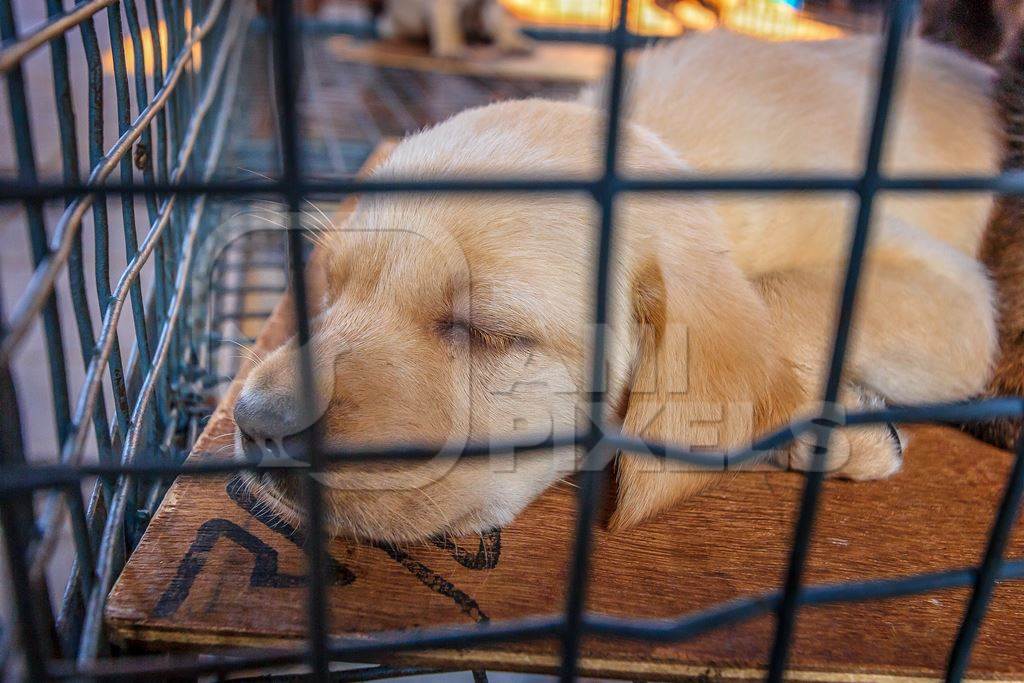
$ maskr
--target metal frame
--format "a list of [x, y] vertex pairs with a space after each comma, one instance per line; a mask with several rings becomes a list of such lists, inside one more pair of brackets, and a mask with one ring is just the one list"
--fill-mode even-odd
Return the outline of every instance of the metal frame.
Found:
[[[814, 586], [804, 585], [804, 568], [822, 487], [822, 467], [807, 474], [784, 583], [778, 591], [727, 602], [671, 620], [626, 619], [584, 612], [592, 528], [604, 465], [620, 450], [718, 467], [736, 464], [809, 431], [816, 435], [816, 456], [822, 463], [836, 423], [827, 419], [798, 421], [760, 439], [751, 447], [728, 453], [698, 452], [626, 436], [603, 418], [602, 380], [615, 203], [622, 192], [849, 192], [860, 201], [838, 311], [824, 404], [836, 399], [876, 197], [888, 191], [981, 191], [1024, 194], [1024, 173], [987, 177], [887, 177], [879, 170], [902, 44], [912, 20], [914, 0], [893, 0], [880, 49], [875, 108], [862, 172], [858, 176], [688, 177], [653, 180], [622, 178], [617, 169], [626, 51], [631, 40], [625, 21], [628, 0], [621, 0], [614, 32], [603, 172], [597, 179], [574, 181], [528, 178], [405, 181], [313, 180], [304, 177], [296, 109], [297, 27], [291, 0], [274, 0], [271, 23], [283, 164], [280, 178], [264, 182], [221, 181], [210, 178], [224, 132], [224, 102], [229, 102], [250, 0], [194, 0], [205, 9], [188, 32], [173, 0], [162, 0], [173, 58], [165, 70], [157, 63], [152, 100], [147, 96], [145, 78], [136, 78], [137, 118], [129, 120], [128, 76], [114, 40], [115, 78], [121, 125], [120, 138], [105, 151], [96, 102], [90, 105], [90, 176], [84, 183], [77, 175], [77, 160], [67, 155], [62, 182], [39, 181], [30, 143], [18, 145], [19, 176], [0, 180], [0, 202], [24, 204], [37, 258], [33, 279], [12, 312], [0, 315], [0, 422], [6, 426], [0, 441], [0, 507], [19, 629], [11, 635], [32, 679], [215, 674], [306, 662], [317, 680], [328, 679], [330, 661], [412, 649], [460, 647], [518, 639], [556, 637], [562, 641], [562, 679], [576, 678], [581, 637], [595, 635], [677, 642], [718, 627], [768, 613], [777, 615], [768, 680], [783, 680], [795, 617], [801, 606], [902, 596], [958, 586], [971, 587], [971, 597], [948, 661], [947, 681], [961, 680], [996, 581], [1024, 578], [1024, 559], [1006, 560], [1002, 556], [1024, 494], [1024, 444], [1020, 444], [980, 565], [906, 577]], [[325, 625], [324, 540], [319, 483], [308, 475], [309, 629], [306, 646], [285, 651], [190, 655], [107, 657], [101, 630], [104, 603], [134, 529], [124, 516], [130, 498], [137, 504], [138, 482], [165, 482], [179, 473], [202, 474], [280, 467], [286, 464], [222, 462], [183, 465], [168, 446], [189, 423], [182, 398], [189, 389], [195, 341], [182, 319], [202, 212], [210, 197], [275, 196], [290, 207], [289, 273], [302, 343], [309, 335], [299, 207], [304, 198], [330, 194], [451, 191], [490, 192], [587, 192], [601, 210], [595, 280], [592, 428], [539, 443], [474, 446], [456, 452], [465, 457], [574, 444], [588, 448], [579, 486], [575, 546], [565, 609], [559, 614], [477, 625], [379, 634], [358, 640], [330, 638]], [[50, 44], [62, 141], [74, 135], [74, 115], [67, 97], [67, 59], [63, 33], [75, 26], [81, 31], [90, 67], [98, 66], [93, 15], [106, 8], [112, 35], [121, 36], [119, 1], [85, 0], [66, 12], [60, 0], [48, 0], [51, 20], [30, 36], [16, 37], [10, 0], [0, 0], [0, 71], [5, 72], [14, 129], [29, 131], [22, 60], [43, 44]], [[82, 285], [80, 239], [83, 215], [92, 207], [99, 255], [105, 254], [106, 203], [120, 196], [126, 226], [131, 226], [129, 266], [112, 290], [104, 270], [97, 285], [103, 302], [100, 334], [93, 339], [89, 306], [81, 296], [74, 301], [87, 379], [73, 403], [67, 392], [54, 287], [61, 270]], [[44, 321], [61, 449], [59, 465], [26, 464], [10, 363], [30, 327]], [[1022, 399], [1009, 398], [957, 404], [892, 408], [851, 414], [844, 424], [981, 420], [1024, 413]], [[68, 510], [75, 530], [77, 561], [60, 615], [62, 644], [49, 637], [55, 626], [42, 572], [58, 524]], [[421, 459], [439, 454], [430, 446], [326, 452], [313, 432], [306, 443], [310, 476], [338, 459]], [[129, 300], [136, 332], [134, 382], [119, 365], [117, 322]], [[131, 197], [145, 197], [150, 228], [136, 248]], [[65, 200], [65, 212], [48, 238], [40, 207], [46, 200]], [[142, 265], [151, 259], [158, 269], [152, 300], [143, 302], [139, 282]], [[153, 151], [138, 183], [132, 171], [129, 152], [138, 141]], [[122, 4], [140, 64], [138, 2]], [[79, 463], [90, 425], [102, 456], [96, 465]], [[207, 40], [209, 60], [195, 74], [187, 71], [193, 45]], [[108, 417], [100, 389], [105, 371], [116, 395], [114, 421]], [[37, 517], [30, 504], [35, 493], [46, 495], [45, 511]], [[200, 138], [209, 152], [205, 165], [191, 158]], [[87, 504], [79, 485], [95, 477], [98, 481]], [[300, 369], [303, 382], [311, 380], [310, 359], [303, 352]], [[150, 25], [157, 16], [156, 0], [144, 1]], [[91, 83], [93, 96], [102, 97], [102, 84]], [[107, 180], [120, 167], [120, 181]]]

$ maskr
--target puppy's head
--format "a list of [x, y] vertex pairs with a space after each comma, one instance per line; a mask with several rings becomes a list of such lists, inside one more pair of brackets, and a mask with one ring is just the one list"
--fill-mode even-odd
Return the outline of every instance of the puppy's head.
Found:
[[[460, 446], [514, 438], [526, 441], [583, 429], [590, 409], [587, 379], [598, 211], [591, 197], [538, 194], [369, 195], [323, 247], [327, 289], [318, 317], [312, 323], [313, 395], [301, 402], [298, 351], [293, 341], [272, 353], [249, 374], [235, 408], [240, 452], [256, 443], [288, 442], [316, 423], [327, 449], [408, 444]], [[744, 442], [759, 425], [772, 421], [772, 389], [779, 367], [770, 343], [759, 344], [767, 330], [764, 310], [730, 259], [712, 208], [691, 197], [623, 197], [618, 206], [608, 358], [608, 388], [626, 432], [693, 445], [724, 446]], [[490, 457], [337, 464], [320, 476], [330, 531], [374, 540], [411, 541], [442, 532], [465, 533], [505, 524], [546, 487], [571, 473], [576, 460], [575, 448]], [[582, 105], [526, 100], [471, 110], [401, 143], [376, 175], [381, 178], [478, 177], [596, 177], [599, 173], [601, 116]], [[637, 456], [619, 460], [620, 494], [613, 524], [629, 525], [702, 488], [714, 475], [704, 472], [658, 472]], [[682, 173], [686, 167], [651, 133], [627, 126], [624, 137], [623, 169], [632, 174]], [[302, 492], [296, 476], [277, 474], [261, 478], [265, 496], [284, 514], [301, 518]]]

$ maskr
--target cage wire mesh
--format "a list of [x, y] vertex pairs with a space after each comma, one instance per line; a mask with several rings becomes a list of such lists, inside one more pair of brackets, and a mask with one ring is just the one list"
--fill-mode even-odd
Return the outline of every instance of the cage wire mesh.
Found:
[[[331, 662], [413, 649], [448, 647], [546, 637], [561, 639], [563, 678], [577, 676], [580, 639], [586, 634], [673, 642], [763, 614], [774, 614], [776, 625], [767, 678], [783, 679], [796, 616], [801, 606], [899, 596], [958, 586], [970, 586], [970, 599], [948, 659], [947, 679], [962, 679], [996, 580], [1024, 578], [1024, 561], [1002, 557], [1024, 490], [1024, 448], [1019, 447], [979, 565], [892, 579], [808, 586], [803, 573], [824, 475], [822, 466], [807, 474], [786, 574], [778, 591], [733, 600], [669, 620], [628, 619], [584, 612], [591, 535], [603, 467], [619, 449], [696, 464], [736, 464], [806, 433], [814, 437], [816, 458], [823, 459], [838, 423], [832, 414], [788, 425], [737, 452], [708, 454], [622, 435], [603, 415], [603, 358], [616, 199], [624, 192], [848, 192], [858, 199], [823, 405], [836, 399], [876, 197], [888, 191], [1024, 192], [1024, 177], [887, 177], [880, 172], [886, 125], [914, 2], [897, 0], [890, 5], [880, 48], [875, 104], [862, 172], [855, 176], [691, 176], [668, 179], [623, 178], [616, 170], [627, 48], [651, 33], [640, 21], [645, 2], [610, 1], [600, 22], [568, 21], [589, 27], [612, 46], [602, 175], [588, 180], [517, 178], [370, 180], [311, 175], [303, 161], [297, 87], [301, 53], [292, 1], [264, 2], [282, 166], [273, 179], [215, 177], [239, 78], [247, 35], [253, 30], [256, 5], [248, 0], [137, 1], [83, 0], [69, 8], [60, 0], [46, 0], [46, 15], [30, 28], [17, 22], [13, 0], [0, 0], [0, 60], [14, 161], [0, 182], [3, 218], [24, 223], [31, 262], [23, 288], [4, 292], [0, 349], [0, 506], [12, 618], [2, 626], [2, 661], [33, 679], [219, 674], [285, 664], [305, 664], [317, 678], [327, 677]], [[210, 405], [208, 392], [236, 369], [220, 348], [252, 337], [250, 325], [287, 286], [294, 294], [300, 345], [310, 335], [305, 298], [302, 202], [313, 195], [449, 192], [585, 192], [600, 209], [595, 277], [592, 427], [579, 433], [556, 435], [542, 443], [471, 446], [452, 454], [473, 457], [563, 445], [584, 445], [588, 454], [579, 474], [577, 522], [565, 609], [559, 613], [477, 626], [383, 633], [356, 640], [329, 637], [325, 615], [324, 546], [319, 485], [307, 475], [309, 544], [308, 641], [301, 649], [221, 655], [115, 656], [102, 631], [106, 595], [170, 481], [181, 472], [199, 475], [269, 467], [227, 460], [183, 463]], [[254, 232], [226, 243], [210, 266], [206, 293], [193, 291], [199, 243], [227, 199], [283, 203], [289, 232]], [[1022, 413], [1018, 399], [994, 399], [975, 403], [887, 408], [848, 416], [844, 424], [974, 420]], [[419, 459], [439, 453], [429, 446], [332, 452], [320, 447], [313, 432], [306, 444], [310, 475], [340, 459]], [[74, 558], [63, 593], [49, 585], [47, 572], [62, 533], [71, 538]], [[26, 450], [26, 430], [40, 430], [39, 412], [47, 414], [53, 447], [42, 460]], [[49, 376], [43, 391], [18, 369], [25, 363]], [[85, 75], [70, 70], [69, 45], [84, 54]], [[34, 337], [45, 351], [40, 358], [24, 356]], [[352, 676], [396, 675], [413, 671], [381, 669]], [[260, 267], [281, 275], [275, 283], [257, 275]], [[51, 135], [38, 111], [52, 111]], [[310, 359], [303, 353], [301, 372], [308, 383]], [[246, 308], [255, 295], [263, 308]]]

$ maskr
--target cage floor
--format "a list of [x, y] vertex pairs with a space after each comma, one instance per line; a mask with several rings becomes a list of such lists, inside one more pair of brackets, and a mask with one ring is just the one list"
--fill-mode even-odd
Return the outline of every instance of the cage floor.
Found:
[[[316, 177], [349, 176], [357, 172], [370, 151], [384, 138], [401, 137], [441, 121], [465, 109], [497, 101], [537, 96], [557, 98], [571, 98], [580, 87], [579, 81], [556, 80], [558, 69], [544, 79], [536, 76], [544, 67], [536, 67], [527, 75], [498, 77], [437, 71], [433, 68], [407, 69], [389, 67], [366, 59], [352, 59], [348, 51], [338, 46], [353, 44], [345, 37], [309, 36], [303, 43], [302, 76], [299, 89], [303, 174]], [[234, 132], [226, 148], [220, 172], [222, 176], [250, 177], [252, 172], [271, 174], [279, 172], [273, 91], [270, 85], [270, 52], [266, 35], [255, 35], [247, 47], [244, 66], [245, 87], [241, 89], [232, 128]], [[392, 53], [406, 61], [417, 47]], [[558, 55], [548, 58], [550, 63], [558, 59]]]
[[[106, 620], [114, 639], [149, 649], [296, 644], [306, 633], [303, 533], [260, 510], [236, 478], [182, 477], [175, 483], [110, 596]], [[553, 613], [563, 604], [574, 523], [574, 490], [561, 485], [545, 493], [508, 528], [484, 536], [404, 548], [359, 544], [337, 539], [329, 544], [328, 610], [332, 635], [362, 637], [376, 631], [471, 623]], [[638, 529], [623, 533], [596, 532], [588, 610], [609, 615], [668, 619], [720, 603], [778, 589], [785, 568], [802, 480], [800, 474], [762, 472], [738, 475], [720, 487]], [[808, 584], [876, 579], [969, 566], [977, 561], [1010, 464], [1010, 456], [948, 428], [914, 429], [904, 471], [887, 481], [868, 483], [830, 482], [826, 487], [808, 567]], [[862, 603], [807, 607], [800, 614], [791, 672], [802, 680], [929, 680], [940, 676], [967, 597], [967, 589], [949, 589], [921, 595]], [[676, 644], [587, 638], [582, 646], [582, 671], [588, 674], [651, 679], [747, 680], [761, 678], [771, 642], [773, 621], [768, 614]], [[1013, 582], [999, 586], [974, 651], [972, 677], [1024, 680], [1024, 651], [1016, 645], [1024, 624], [1024, 585]], [[558, 643], [540, 641], [403, 655], [403, 661], [438, 667], [553, 672], [558, 664]], [[244, 367], [193, 452], [193, 463], [212, 457], [234, 429], [230, 414]], [[261, 331], [256, 350], [272, 349], [289, 335], [288, 304], [285, 300]], [[1017, 557], [1024, 549], [1024, 536], [1019, 529], [1007, 553]]]

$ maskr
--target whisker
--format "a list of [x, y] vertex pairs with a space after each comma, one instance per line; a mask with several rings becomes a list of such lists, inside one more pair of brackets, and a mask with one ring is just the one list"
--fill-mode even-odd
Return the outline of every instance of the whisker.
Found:
[[252, 347], [241, 343], [236, 340], [226, 338], [221, 340], [235, 345], [243, 351], [250, 354], [249, 359], [254, 360], [258, 363], [263, 363], [263, 357]]
[[[322, 216], [322, 220], [307, 212], [302, 212], [313, 219], [326, 231], [333, 230], [335, 227], [333, 222], [321, 208], [313, 202], [307, 198], [302, 199]], [[264, 179], [273, 181], [273, 179], [267, 175], [251, 169], [240, 167], [238, 169]], [[273, 202], [277, 204], [284, 207], [284, 202]]]

